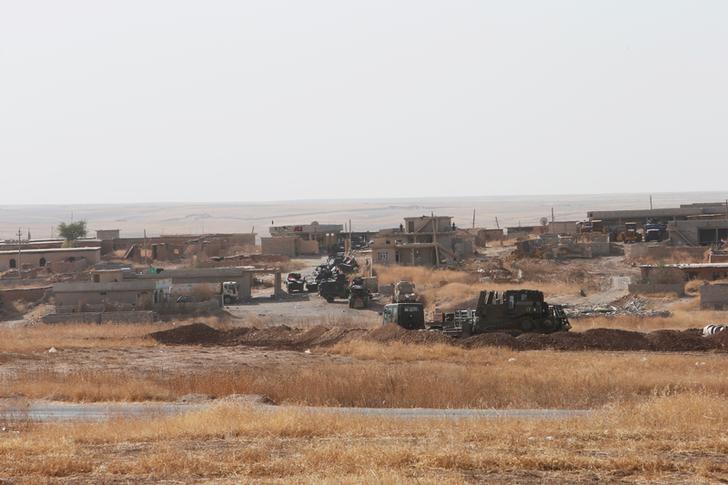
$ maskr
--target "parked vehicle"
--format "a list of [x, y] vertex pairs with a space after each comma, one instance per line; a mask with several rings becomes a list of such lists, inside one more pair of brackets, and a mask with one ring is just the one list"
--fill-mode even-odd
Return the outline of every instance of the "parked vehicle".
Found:
[[415, 289], [415, 283], [408, 281], [400, 281], [394, 285], [394, 289], [393, 302], [395, 303], [416, 302], [418, 298]]
[[305, 282], [302, 277], [301, 273], [288, 273], [286, 280], [286, 288], [288, 293], [291, 294], [295, 292], [305, 292]]
[[222, 285], [221, 291], [223, 299], [223, 303], [227, 305], [240, 302], [240, 286], [238, 282], [232, 281], [227, 282], [223, 282]]
[[383, 313], [383, 324], [396, 324], [406, 329], [412, 330], [425, 329], [425, 323], [424, 307], [422, 303], [393, 303], [384, 306]]
[[343, 273], [338, 273], [330, 279], [329, 278], [318, 283], [318, 291], [320, 296], [330, 303], [334, 301], [336, 298], [345, 299], [349, 298], [350, 291], [347, 278]]
[[349, 307], [351, 308], [360, 309], [367, 308], [369, 304], [370, 293], [363, 278], [361, 277], [355, 277], [349, 289]]

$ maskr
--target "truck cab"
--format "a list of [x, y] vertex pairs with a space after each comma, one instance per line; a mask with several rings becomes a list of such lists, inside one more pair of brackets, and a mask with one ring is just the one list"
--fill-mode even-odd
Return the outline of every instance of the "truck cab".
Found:
[[424, 306], [420, 303], [393, 303], [384, 306], [383, 315], [383, 324], [388, 324], [393, 323], [410, 330], [424, 329], [425, 325]]
[[238, 282], [232, 281], [222, 282], [222, 290], [223, 304], [228, 305], [234, 303], [238, 303], [240, 300], [240, 286]]

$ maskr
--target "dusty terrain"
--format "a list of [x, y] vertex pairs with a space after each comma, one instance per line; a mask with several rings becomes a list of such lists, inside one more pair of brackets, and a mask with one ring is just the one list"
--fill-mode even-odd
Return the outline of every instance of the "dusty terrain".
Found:
[[[508, 248], [492, 247], [463, 269], [434, 271], [414, 268], [377, 268], [382, 283], [412, 278], [428, 309], [470, 307], [481, 289], [542, 288], [550, 301], [566, 304], [574, 331], [545, 335], [496, 333], [455, 340], [433, 331], [410, 331], [380, 324], [379, 305], [388, 302], [385, 296], [369, 311], [351, 310], [344, 302], [329, 304], [315, 295], [294, 295], [275, 302], [261, 290], [252, 304], [228, 306], [224, 315], [146, 325], [42, 325], [37, 319], [41, 306], [0, 328], [0, 480], [95, 482], [106, 481], [352, 482], [542, 482], [644, 480], [709, 483], [728, 479], [728, 417], [722, 404], [728, 396], [728, 334], [707, 339], [696, 330], [708, 322], [728, 321], [728, 312], [699, 311], [696, 296], [629, 296], [625, 283], [637, 270], [621, 257], [563, 262], [508, 259]], [[519, 281], [502, 282], [490, 279], [494, 267], [522, 275]], [[304, 272], [318, 261], [300, 262]]]
[[[345, 223], [351, 218], [354, 230], [375, 230], [385, 227], [397, 227], [405, 216], [428, 214], [451, 215], [460, 227], [470, 227], [472, 223], [472, 211], [476, 208], [476, 224], [480, 227], [495, 227], [494, 215], [498, 217], [501, 226], [536, 225], [541, 217], [548, 216], [553, 206], [558, 220], [583, 220], [588, 210], [624, 209], [649, 206], [649, 194], [606, 194], [602, 195], [569, 195], [438, 198], [354, 200], [341, 200], [209, 203], [126, 204], [57, 206], [46, 205], [0, 206], [0, 239], [17, 237], [18, 228], [28, 229], [35, 238], [51, 237], [51, 228], [70, 217], [87, 220], [90, 230], [120, 228], [123, 236], [142, 236], [145, 230], [148, 235], [215, 232], [249, 232], [253, 230], [262, 235], [267, 235], [267, 229], [272, 220], [277, 224], [296, 224], [316, 220], [322, 223]], [[698, 202], [712, 202], [725, 198], [723, 193], [702, 192], [698, 193], [666, 193], [653, 195], [655, 207], [675, 207], [681, 203]]]

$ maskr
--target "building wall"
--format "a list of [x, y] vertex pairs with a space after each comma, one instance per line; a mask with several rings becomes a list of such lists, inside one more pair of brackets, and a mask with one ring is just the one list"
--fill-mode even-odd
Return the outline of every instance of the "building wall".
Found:
[[104, 241], [116, 239], [120, 237], [120, 229], [108, 229], [106, 230], [96, 230], [96, 236], [98, 240]]
[[668, 230], [670, 243], [674, 245], [708, 245], [713, 242], [728, 238], [728, 220], [722, 219], [710, 219], [706, 220], [696, 220], [674, 221], [668, 223]]
[[296, 242], [297, 249], [295, 253], [303, 255], [318, 255], [320, 251], [319, 242], [315, 240], [306, 240], [298, 239]]
[[21, 301], [29, 303], [34, 303], [41, 300], [45, 297], [46, 293], [50, 291], [51, 287], [46, 286], [46, 287], [31, 288], [11, 289], [0, 290], [0, 303], [7, 305], [9, 305], [13, 302], [17, 301]]
[[296, 246], [296, 242], [298, 238], [281, 236], [282, 237], [267, 237], [261, 238], [261, 249], [263, 254], [278, 255], [293, 257], [297, 256]]
[[[63, 262], [71, 258], [77, 261], [85, 258], [91, 264], [95, 264], [99, 262], [101, 258], [101, 251], [98, 247], [91, 250], [79, 248], [76, 250], [61, 250], [55, 251], [51, 249], [45, 251], [31, 252], [21, 252], [20, 259], [20, 264], [24, 267], [38, 268], [43, 266], [47, 266], [57, 262]], [[10, 269], [11, 261], [14, 260], [18, 265], [18, 255], [15, 251], [11, 253], [0, 253], [0, 271], [6, 271]], [[41, 265], [41, 258], [46, 262]]]
[[547, 232], [552, 234], [567, 235], [578, 235], [577, 225], [577, 221], [554, 221], [549, 223]]
[[700, 287], [700, 303], [701, 309], [708, 310], [724, 310], [728, 309], [728, 284], [714, 284], [712, 285], [704, 285]]

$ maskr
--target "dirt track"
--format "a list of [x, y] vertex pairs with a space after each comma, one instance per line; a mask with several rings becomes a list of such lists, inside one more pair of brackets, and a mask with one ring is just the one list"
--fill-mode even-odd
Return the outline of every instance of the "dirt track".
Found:
[[194, 324], [149, 334], [158, 342], [168, 345], [244, 346], [299, 350], [317, 347], [324, 347], [347, 341], [360, 340], [388, 343], [395, 342], [418, 344], [438, 344], [458, 345], [468, 348], [498, 346], [518, 350], [542, 350], [549, 349], [567, 351], [648, 351], [671, 352], [700, 351], [728, 351], [728, 331], [705, 339], [697, 329], [681, 331], [671, 330], [662, 330], [645, 333], [614, 329], [594, 329], [583, 332], [562, 332], [551, 334], [522, 334], [515, 337], [505, 333], [482, 334], [464, 339], [453, 339], [435, 331], [410, 331], [394, 325], [382, 326], [372, 330], [354, 328], [318, 326], [307, 329], [296, 329], [284, 325], [259, 329], [255, 328], [237, 328], [232, 330], [220, 331], [203, 324]]

